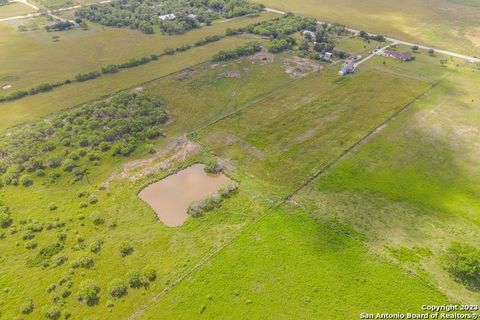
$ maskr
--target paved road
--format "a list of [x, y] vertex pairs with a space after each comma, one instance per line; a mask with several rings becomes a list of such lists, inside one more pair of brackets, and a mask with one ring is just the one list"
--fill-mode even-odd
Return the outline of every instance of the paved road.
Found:
[[[480, 58], [461, 54], [454, 52], [446, 50], [422, 45], [393, 38], [386, 37], [387, 40], [395, 43], [410, 46], [417, 46], [421, 49], [427, 50], [432, 49], [436, 52], [441, 54], [458, 58], [465, 60], [469, 62], [476, 63], [480, 62]], [[271, 8], [265, 8], [266, 11], [272, 12], [280, 14], [285, 14], [286, 12]], [[346, 28], [351, 32], [355, 33], [359, 33], [361, 31], [356, 29], [350, 28]], [[327, 22], [318, 21], [318, 23], [325, 23]]]

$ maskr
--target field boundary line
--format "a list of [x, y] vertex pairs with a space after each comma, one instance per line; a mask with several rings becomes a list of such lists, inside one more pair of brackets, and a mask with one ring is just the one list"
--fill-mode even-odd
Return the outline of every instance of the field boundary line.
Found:
[[[241, 236], [280, 207], [288, 203], [291, 203], [299, 207], [315, 219], [320, 221], [333, 230], [347, 236], [355, 241], [364, 245], [368, 250], [368, 244], [360, 241], [352, 236], [340, 230], [324, 220], [322, 220], [304, 207], [291, 199], [292, 197], [318, 177], [324, 173], [335, 164], [340, 161], [358, 146], [375, 134], [377, 130], [396, 118], [400, 114], [408, 109], [414, 103], [424, 96], [432, 89], [444, 80], [450, 74], [448, 74], [431, 85], [425, 90], [413, 99], [391, 115], [379, 125], [370, 131], [351, 146], [345, 150], [337, 157], [331, 161], [323, 168], [309, 178], [306, 182], [286, 196], [254, 221], [244, 227], [235, 235], [224, 244], [205, 256], [205, 257], [160, 292], [152, 297], [149, 301], [128, 317], [128, 320], [134, 320], [143, 315], [146, 310], [157, 302], [185, 279], [200, 269], [215, 257], [232, 244]], [[226, 115], [190, 132], [186, 135], [197, 133], [222, 120], [238, 112], [244, 110], [257, 102], [252, 102], [243, 108]], [[416, 276], [427, 286], [432, 287], [430, 283], [410, 270], [402, 268]], [[261, 101], [271, 95], [271, 92], [267, 96], [256, 100]], [[384, 257], [385, 260], [393, 265], [393, 261]], [[382, 255], [372, 250], [373, 254], [383, 257]], [[209, 149], [207, 151], [213, 154]], [[245, 175], [244, 171], [240, 170]], [[280, 88], [272, 90], [275, 91]]]
[[424, 91], [419, 94], [414, 98], [399, 109], [389, 116], [377, 126], [370, 130], [362, 137], [349, 147], [343, 151], [342, 151], [340, 155], [332, 160], [324, 167], [320, 169], [305, 182], [289, 195], [287, 196], [286, 200], [290, 200], [292, 196], [293, 196], [299, 192], [317, 178], [321, 176], [337, 163], [345, 158], [359, 146], [370, 138], [378, 132], [381, 128], [385, 126], [392, 121], [398, 116], [404, 112], [412, 105], [423, 97], [431, 90], [437, 86], [449, 76], [450, 76], [450, 72], [443, 77], [428, 86]]
[[[249, 102], [240, 108], [219, 117], [206, 124], [201, 126], [196, 129], [192, 130], [189, 134], [196, 134], [205, 129], [229, 117], [240, 113], [256, 104], [257, 104], [272, 96], [278, 91], [290, 85], [294, 85], [303, 80], [307, 79], [311, 77], [317, 76], [317, 73], [313, 73], [306, 77], [294, 79], [293, 80], [273, 89], [264, 95], [260, 97], [255, 100]], [[337, 62], [327, 66], [323, 69], [327, 69], [331, 68], [337, 64]]]
[[263, 214], [259, 217], [239, 230], [240, 231], [225, 243], [206, 256], [191, 268], [181, 275], [169, 285], [165, 287], [162, 291], [155, 295], [145, 304], [139, 308], [132, 314], [126, 319], [133, 320], [137, 319], [143, 315], [146, 310], [157, 302], [168, 293], [184, 280], [195, 272], [200, 269], [218, 255], [226, 248], [232, 244], [241, 236], [251, 228], [263, 220], [272, 213], [278, 208], [286, 202], [284, 200], [270, 208]]
[[369, 253], [379, 257], [389, 264], [395, 267], [398, 267], [408, 273], [416, 277], [425, 287], [433, 289], [438, 290], [433, 283], [422, 276], [415, 271], [405, 267], [400, 263], [383, 254], [381, 251], [377, 250], [372, 246], [368, 243], [359, 239], [347, 232], [338, 227], [327, 219], [322, 217], [311, 210], [307, 208], [302, 204], [294, 200], [290, 200], [287, 202], [298, 207], [313, 218], [326, 226], [342, 236], [344, 236], [358, 243], [364, 247], [367, 251]]

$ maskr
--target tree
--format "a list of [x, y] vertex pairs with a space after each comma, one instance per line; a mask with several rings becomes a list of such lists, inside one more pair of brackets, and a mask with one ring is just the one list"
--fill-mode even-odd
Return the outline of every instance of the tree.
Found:
[[110, 294], [113, 298], [119, 298], [127, 294], [127, 287], [126, 287], [121, 279], [115, 279], [111, 281], [108, 286], [108, 290]]
[[480, 291], [480, 249], [476, 247], [464, 244], [457, 243], [453, 243], [449, 248], [444, 258], [444, 267], [452, 276], [456, 280], [464, 285], [468, 289], [474, 291]]
[[30, 314], [34, 309], [34, 304], [32, 300], [27, 300], [20, 308], [20, 312], [24, 314]]
[[434, 54], [434, 49], [430, 49], [429, 48], [428, 53], [433, 56]]
[[60, 318], [61, 314], [61, 310], [56, 306], [50, 306], [44, 311], [44, 315], [47, 319], [52, 320], [56, 320]]
[[121, 242], [119, 249], [122, 256], [123, 257], [125, 257], [133, 253], [133, 247], [127, 242], [123, 242], [122, 244]]
[[94, 305], [99, 302], [98, 301], [99, 299], [98, 294], [100, 290], [100, 289], [93, 280], [85, 280], [80, 283], [78, 294], [77, 293], [78, 300], [83, 302], [90, 306]]
[[419, 49], [420, 48], [416, 45], [414, 45], [413, 47], [412, 45], [412, 50], [413, 52], [417, 52]]
[[12, 222], [13, 221], [8, 212], [0, 212], [0, 227], [2, 228], [6, 228], [10, 226]]

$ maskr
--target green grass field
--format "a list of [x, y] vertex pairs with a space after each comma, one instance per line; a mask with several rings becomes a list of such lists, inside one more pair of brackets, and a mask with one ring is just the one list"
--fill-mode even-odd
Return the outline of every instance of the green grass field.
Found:
[[378, 46], [385, 46], [379, 42], [373, 41], [368, 42], [363, 39], [356, 37], [351, 38], [345, 38], [340, 40], [336, 42], [336, 49], [347, 52], [352, 55], [359, 55], [366, 56], [374, 49]]
[[[317, 314], [334, 317], [343, 311], [351, 317], [363, 311], [375, 312], [381, 306], [387, 310], [414, 310], [428, 299], [442, 303], [447, 301], [429, 281], [407, 275], [400, 265], [391, 264], [386, 258], [372, 255], [358, 243], [298, 210], [290, 207], [277, 210], [250, 228], [252, 223], [272, 210], [273, 204], [367, 132], [425, 88], [426, 82], [373, 70], [362, 70], [354, 77], [338, 78], [334, 68], [299, 80], [291, 79], [282, 67], [289, 55], [276, 55], [273, 63], [248, 58], [223, 64], [205, 64], [145, 85], [146, 93], [162, 95], [173, 121], [165, 130], [166, 138], [159, 138], [155, 144], [159, 151], [183, 133], [196, 130], [193, 136], [219, 155], [232, 160], [226, 172], [241, 183], [240, 193], [225, 201], [221, 207], [201, 218], [188, 220], [181, 228], [170, 229], [158, 222], [150, 208], [135, 196], [145, 184], [159, 179], [177, 168], [205, 159], [205, 153], [195, 154], [172, 163], [166, 169], [133, 182], [127, 179], [113, 180], [105, 191], [97, 188], [129, 160], [147, 158], [147, 150], [140, 146], [129, 159], [104, 158], [98, 166], [89, 167], [88, 180], [73, 184], [65, 177], [50, 186], [46, 178], [38, 178], [28, 190], [23, 187], [3, 187], [0, 191], [2, 201], [11, 208], [16, 233], [9, 227], [0, 243], [1, 261], [5, 267], [0, 282], [2, 288], [0, 312], [4, 317], [13, 318], [19, 315], [19, 308], [31, 298], [35, 306], [33, 313], [25, 318], [42, 318], [46, 308], [56, 304], [64, 313], [70, 312], [73, 318], [122, 318], [140, 311], [164, 290], [205, 262], [205, 266], [199, 269], [147, 311], [146, 316], [155, 318], [160, 312], [168, 318], [191, 318], [206, 304], [205, 316], [219, 317], [232, 307], [240, 314], [268, 314], [275, 308], [279, 318], [308, 317]], [[156, 267], [157, 279], [146, 289], [129, 289], [126, 297], [117, 300], [108, 296], [107, 284], [114, 278], [124, 279], [128, 272], [141, 269], [148, 265]], [[66, 247], [60, 252], [69, 260], [59, 267], [28, 267], [26, 261], [36, 256], [40, 249], [55, 243], [58, 232], [67, 235]], [[261, 150], [270, 161], [279, 163], [274, 171], [260, 158], [251, 157], [248, 163], [245, 153], [258, 151], [237, 138], [220, 150], [209, 140], [215, 132], [229, 138], [236, 134]], [[57, 219], [66, 225], [57, 229], [45, 229], [35, 235], [36, 249], [27, 249], [23, 221], [29, 219], [38, 224]], [[77, 301], [79, 286], [83, 280], [94, 280], [100, 288], [99, 301], [91, 307]], [[97, 196], [99, 202], [82, 209], [78, 192], [87, 191]], [[94, 268], [72, 269], [72, 263], [86, 255], [94, 260]], [[123, 241], [129, 241], [135, 251], [129, 256], [121, 258], [118, 245]], [[361, 299], [362, 303], [331, 307], [340, 302], [338, 292], [352, 300]], [[104, 242], [100, 253], [91, 253], [89, 247], [101, 238]], [[124, 72], [111, 77], [110, 82], [121, 83]], [[239, 42], [232, 37], [210, 45], [221, 46], [226, 41]], [[293, 154], [293, 149], [302, 154], [304, 166]], [[100, 215], [105, 224], [94, 225], [93, 219]], [[284, 172], [288, 170], [299, 175], [289, 180]], [[396, 295], [387, 295], [393, 286], [398, 289]], [[363, 121], [356, 125], [354, 119], [361, 114]], [[374, 90], [380, 86], [385, 89], [382, 95]], [[228, 77], [236, 71], [240, 71], [240, 77]], [[240, 155], [237, 159], [230, 156], [232, 150]], [[53, 200], [58, 209], [48, 210]], [[392, 94], [391, 87], [404, 89]], [[287, 123], [287, 113], [295, 120]], [[209, 46], [197, 49], [210, 52]], [[314, 128], [313, 135], [304, 133]], [[170, 57], [178, 61], [182, 55]], [[169, 308], [170, 301], [179, 302]], [[225, 282], [226, 277], [238, 280]], [[253, 131], [247, 131], [246, 122]], [[285, 94], [292, 96], [285, 101]], [[292, 149], [281, 148], [282, 144]]]
[[218, 155], [232, 161], [257, 177], [271, 183], [273, 189], [281, 186], [282, 194], [287, 195], [306, 182], [311, 175], [323, 169], [334, 159], [390, 116], [426, 89], [426, 84], [419, 81], [390, 75], [365, 69], [354, 77], [342, 77], [337, 75], [337, 69], [333, 68], [296, 81], [292, 85], [273, 92], [267, 97], [257, 103], [227, 119], [211, 126], [199, 134], [200, 141]]
[[148, 64], [125, 70], [117, 74], [103, 76], [97, 79], [63, 86], [46, 93], [26, 97], [19, 100], [0, 104], [0, 129], [5, 129], [26, 122], [38, 119], [58, 110], [72, 107], [81, 103], [107, 96], [113, 92], [141, 85], [146, 82], [165, 76], [169, 74], [209, 60], [216, 52], [226, 49], [232, 49], [240, 44], [253, 40], [250, 36], [229, 37], [213, 43], [171, 56], [166, 56]]
[[[163, 98], [169, 121], [162, 125], [163, 134], [146, 142], [141, 136], [117, 133], [138, 147], [128, 157], [114, 156], [106, 150], [95, 163], [86, 157], [75, 160], [87, 169], [85, 178], [76, 182], [66, 168], [45, 168], [46, 176], [38, 175], [38, 170], [25, 173], [34, 177], [32, 186], [0, 186], [0, 228], [0, 319], [45, 319], [47, 310], [53, 306], [61, 310], [61, 318], [82, 319], [237, 319], [358, 319], [361, 312], [422, 312], [421, 306], [457, 302], [479, 304], [480, 295], [455, 282], [443, 268], [442, 256], [453, 240], [480, 247], [478, 238], [480, 221], [479, 104], [479, 67], [419, 50], [414, 61], [406, 63], [383, 57], [374, 57], [361, 65], [353, 75], [338, 76], [339, 64], [323, 64], [320, 72], [305, 72], [313, 61], [295, 60], [292, 52], [270, 55], [264, 52], [251, 57], [215, 63], [209, 61], [217, 51], [233, 48], [259, 36], [238, 35], [89, 81], [65, 85], [51, 91], [0, 104], [0, 139], [15, 138], [23, 123], [35, 121], [38, 140], [50, 124], [65, 132], [79, 124], [106, 131], [112, 129], [91, 121], [88, 114], [71, 122], [58, 119], [64, 109], [75, 108], [83, 102], [106, 98], [116, 91], [141, 87], [143, 93]], [[0, 60], [13, 62], [0, 70], [0, 78], [22, 89], [44, 81], [60, 80], [78, 73], [97, 70], [102, 66], [189, 43], [210, 34], [221, 34], [229, 27], [236, 27], [277, 16], [266, 12], [259, 17], [235, 19], [178, 36], [144, 35], [131, 30], [103, 28], [92, 24], [89, 31], [72, 30], [62, 34], [55, 44], [43, 29], [19, 34], [11, 23], [0, 26]], [[194, 163], [207, 161], [217, 156], [227, 175], [240, 183], [239, 192], [224, 200], [221, 206], [176, 228], [169, 228], [159, 222], [151, 208], [136, 195], [145, 186]], [[109, 293], [109, 283], [117, 277], [125, 283], [129, 272], [142, 270], [148, 266], [156, 269], [157, 277], [144, 288], [127, 288], [128, 294], [116, 300]], [[98, 298], [90, 306], [77, 300], [82, 281], [93, 280], [99, 286]], [[340, 49], [363, 55], [377, 45], [356, 39], [343, 39], [337, 44]], [[73, 141], [54, 139], [57, 143], [45, 156], [67, 155]], [[122, 256], [119, 245], [126, 240], [134, 249], [130, 255]], [[4, 206], [9, 206], [14, 225], [5, 224]], [[52, 244], [63, 242], [60, 252], [52, 252]], [[81, 267], [80, 258], [92, 258], [91, 264]], [[60, 178], [52, 183], [50, 172], [61, 172]], [[22, 314], [25, 305], [34, 305], [31, 314]], [[77, 139], [79, 151], [88, 149]], [[98, 203], [85, 196], [85, 191], [94, 196]], [[292, 71], [306, 74], [294, 79]], [[0, 159], [0, 171], [8, 155]]]
[[323, 21], [341, 23], [359, 29], [364, 29], [371, 32], [381, 33], [407, 41], [412, 41], [444, 49], [480, 56], [480, 8], [477, 1], [417, 0], [398, 1], [390, 0], [383, 1], [375, 0], [362, 1], [344, 0], [257, 0], [266, 6], [307, 16], [313, 16]]
[[5, 18], [23, 15], [35, 12], [35, 9], [32, 8], [23, 4], [14, 2], [16, 3], [10, 3], [6, 5], [0, 5], [0, 19]]
[[[35, 22], [39, 29], [35, 31], [18, 32], [15, 24], [0, 24], [0, 61], [9, 62], [2, 65], [0, 72], [0, 78], [13, 79], [8, 83], [13, 86], [11, 90], [24, 90], [45, 82], [61, 81], [72, 78], [78, 73], [99, 70], [102, 66], [124, 62], [130, 59], [161, 52], [166, 48], [175, 48], [185, 44], [192, 44], [196, 41], [209, 35], [224, 35], [226, 28], [236, 28], [277, 16], [271, 13], [263, 13], [257, 17], [244, 17], [225, 22], [218, 22], [209, 27], [193, 30], [182, 35], [169, 36], [158, 33], [151, 35], [147, 35], [135, 30], [114, 28], [109, 28], [89, 23], [90, 29], [86, 31], [79, 29], [50, 33], [45, 31], [43, 27], [47, 21], [43, 18], [29, 20], [28, 23]], [[56, 42], [51, 41], [54, 35], [60, 36], [60, 40]], [[26, 22], [20, 20], [17, 24]], [[212, 55], [216, 52], [212, 50]]]
[[160, 316], [165, 319], [192, 319], [197, 318], [220, 319], [243, 319], [247, 318], [262, 319], [358, 319], [362, 311], [366, 313], [407, 311], [419, 313], [419, 306], [427, 302], [440, 304], [447, 302], [445, 298], [400, 269], [366, 252], [362, 245], [336, 232], [304, 212], [292, 207], [287, 207], [275, 211], [248, 230], [233, 243], [199, 270], [176, 287], [158, 302], [148, 307], [142, 319], [156, 319]]
[[[337, 219], [342, 223], [349, 225], [367, 239], [374, 251], [390, 256], [389, 248], [407, 248], [406, 256], [416, 247], [428, 249], [432, 254], [426, 257], [405, 257], [413, 269], [428, 273], [452, 300], [476, 303], [480, 302], [480, 295], [467, 290], [452, 280], [442, 268], [441, 256], [452, 242], [460, 241], [477, 246], [480, 219], [478, 153], [474, 145], [479, 137], [476, 128], [478, 124], [478, 71], [469, 66], [460, 67], [452, 66], [450, 75], [442, 80], [406, 112], [390, 123], [366, 144], [349, 157], [336, 165], [325, 175], [301, 192], [297, 198], [324, 219]], [[409, 71], [406, 64], [400, 69], [396, 66], [392, 66], [396, 73], [404, 71], [407, 76], [420, 70], [412, 63]], [[372, 66], [376, 65], [384, 67], [379, 60], [371, 60]], [[432, 75], [437, 74], [431, 66]]]

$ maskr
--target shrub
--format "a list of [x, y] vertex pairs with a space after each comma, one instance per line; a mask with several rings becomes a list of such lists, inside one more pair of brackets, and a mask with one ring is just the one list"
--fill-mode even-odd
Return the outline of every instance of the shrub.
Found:
[[171, 48], [165, 48], [163, 52], [165, 53], [163, 54], [169, 55], [173, 55], [175, 53], [175, 49]]
[[190, 204], [187, 210], [187, 213], [193, 217], [197, 217], [201, 216], [204, 212], [208, 212], [220, 206], [221, 200], [219, 196], [217, 195], [213, 195], [198, 201], [196, 201]]
[[[91, 216], [91, 220], [93, 224], [97, 226], [102, 225], [105, 221], [103, 217], [95, 213], [94, 212]], [[90, 203], [92, 203], [92, 202], [91, 200]], [[93, 203], [97, 203], [95, 202], [93, 202]]]
[[52, 320], [56, 320], [60, 318], [61, 314], [61, 310], [56, 306], [50, 306], [44, 311], [44, 315], [47, 319]]
[[213, 61], [216, 62], [224, 61], [238, 58], [238, 57], [251, 55], [261, 50], [261, 45], [257, 42], [250, 42], [246, 44], [238, 47], [232, 50], [223, 51], [223, 50], [218, 53], [213, 57]]
[[285, 50], [289, 49], [295, 44], [295, 40], [293, 38], [289, 37], [284, 37], [286, 38], [280, 38], [271, 40], [269, 44], [268, 42], [267, 48], [269, 52], [274, 53], [279, 53]]
[[115, 279], [111, 281], [108, 286], [108, 290], [110, 294], [113, 298], [119, 298], [127, 294], [127, 287], [126, 287], [121, 279]]
[[63, 250], [63, 244], [59, 243], [56, 243], [51, 245], [41, 248], [35, 257], [31, 258], [27, 260], [27, 265], [30, 266], [36, 266], [40, 265], [45, 262], [49, 262], [51, 258]]
[[57, 285], [55, 284], [53, 284], [49, 286], [46, 290], [47, 293], [50, 293], [54, 291], [55, 289], [56, 291]]
[[133, 247], [127, 242], [122, 242], [120, 245], [119, 250], [123, 258], [133, 253]]
[[29, 241], [25, 243], [25, 248], [29, 250], [35, 249], [37, 247], [37, 243], [33, 241]]
[[100, 76], [101, 74], [100, 72], [94, 71], [96, 72], [82, 73], [78, 74], [75, 76], [75, 80], [79, 82], [88, 81], [86, 80], [94, 79]]
[[148, 281], [152, 282], [156, 279], [157, 275], [155, 269], [154, 269], [151, 267], [146, 267], [143, 271], [144, 276]]
[[69, 259], [65, 256], [57, 256], [54, 261], [55, 265], [58, 266], [62, 265]]
[[155, 149], [153, 145], [154, 144], [148, 144], [144, 146], [146, 147], [145, 148], [148, 153], [153, 154], [157, 151]]
[[208, 159], [205, 164], [204, 171], [207, 173], [217, 173], [221, 172], [221, 168], [218, 163], [215, 159]]
[[103, 243], [104, 243], [103, 240], [96, 240], [90, 247], [90, 251], [93, 253], [99, 253], [101, 250]]
[[91, 269], [94, 265], [94, 263], [93, 259], [87, 256], [82, 256], [84, 257], [81, 257], [72, 263], [72, 266], [74, 269], [79, 268]]
[[34, 87], [29, 90], [29, 94], [32, 95], [43, 92], [45, 92], [49, 91], [53, 89], [53, 87], [52, 85], [47, 83], [44, 83], [39, 85], [35, 87]]
[[21, 305], [20, 310], [21, 313], [27, 315], [25, 314], [30, 314], [34, 309], [34, 304], [32, 300], [28, 300], [23, 304]]
[[219, 196], [222, 198], [227, 198], [229, 197], [233, 194], [238, 191], [239, 186], [237, 182], [233, 181], [230, 181], [221, 188], [218, 192]]
[[53, 211], [57, 209], [57, 205], [54, 203], [50, 203], [49, 208], [50, 211]]
[[77, 296], [78, 300], [85, 303], [90, 306], [95, 304], [97, 303], [99, 299], [98, 294], [100, 291], [100, 289], [93, 280], [86, 280], [81, 282], [79, 286], [79, 290]]
[[118, 66], [113, 64], [111, 64], [105, 67], [102, 67], [102, 73], [108, 74], [107, 73], [113, 74], [111, 73], [117, 73], [119, 70]]
[[149, 281], [143, 273], [138, 271], [134, 271], [127, 274], [129, 286], [132, 288], [137, 288], [146, 287], [149, 285]]
[[24, 175], [22, 176], [21, 176], [19, 181], [22, 186], [27, 187], [31, 186], [33, 183], [33, 179], [28, 175]]
[[0, 212], [0, 226], [1, 228], [5, 228], [9, 227], [12, 223], [12, 221], [13, 221], [8, 212]]
[[455, 280], [463, 284], [468, 289], [472, 291], [480, 291], [480, 248], [458, 243], [453, 243], [449, 248], [444, 258], [444, 264], [445, 268]]
[[181, 46], [177, 48], [176, 47], [176, 51], [181, 52], [189, 50], [189, 49], [193, 47], [189, 44], [185, 44]]
[[71, 295], [71, 291], [67, 289], [66, 289], [62, 291], [61, 296], [61, 297], [65, 299], [66, 298], [70, 296]]

